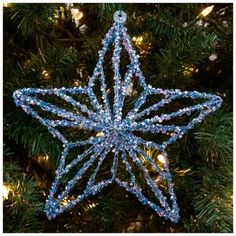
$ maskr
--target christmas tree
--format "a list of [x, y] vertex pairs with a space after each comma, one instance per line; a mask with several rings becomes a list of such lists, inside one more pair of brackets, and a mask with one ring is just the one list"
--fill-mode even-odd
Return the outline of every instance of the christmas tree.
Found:
[[[232, 102], [232, 4], [82, 4], [28, 4], [4, 4], [4, 185], [2, 189], [4, 194], [4, 232], [233, 232], [232, 214]], [[141, 204], [133, 195], [116, 185], [105, 188], [97, 195], [89, 197], [55, 219], [49, 221], [43, 210], [45, 201], [58, 164], [62, 147], [61, 143], [50, 135], [45, 127], [15, 106], [12, 95], [15, 90], [25, 87], [44, 88], [52, 88], [86, 86], [92, 74], [98, 58], [97, 53], [101, 47], [101, 41], [113, 22], [113, 13], [121, 8], [128, 16], [126, 24], [133, 46], [138, 54], [142, 70], [147, 82], [155, 87], [215, 93], [223, 98], [223, 106], [182, 138], [168, 147], [169, 165], [180, 210], [180, 221], [175, 224], [158, 216], [153, 210]], [[135, 83], [129, 89], [129, 95], [124, 104], [124, 110], [128, 112], [138, 98], [139, 88]], [[110, 78], [110, 86], [112, 87], [113, 72], [111, 68], [112, 48], [105, 59], [104, 66], [106, 77]], [[68, 128], [67, 135], [75, 140], [87, 137], [89, 133]], [[66, 205], [80, 192], [80, 186], [64, 199], [62, 204]], [[125, 71], [128, 59], [127, 54], [121, 53], [121, 72]], [[162, 162], [157, 153], [150, 149], [144, 150], [156, 162]], [[168, 109], [172, 111], [181, 108], [181, 101], [169, 104]], [[108, 162], [103, 165], [101, 175], [109, 175], [109, 168], [112, 164]], [[71, 172], [62, 182], [61, 188], [65, 187], [72, 174]], [[145, 187], [142, 174], [135, 170], [141, 184]], [[145, 139], [155, 141], [161, 137], [146, 135]], [[120, 169], [120, 175], [126, 175], [125, 169]], [[85, 185], [89, 177], [85, 175], [83, 180]], [[71, 156], [81, 151], [77, 149]], [[86, 100], [82, 95], [80, 101]], [[59, 103], [58, 99], [53, 101]]]

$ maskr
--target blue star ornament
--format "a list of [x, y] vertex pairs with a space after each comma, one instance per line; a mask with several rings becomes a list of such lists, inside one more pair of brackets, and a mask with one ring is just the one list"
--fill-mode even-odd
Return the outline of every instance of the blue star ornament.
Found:
[[[55, 180], [52, 184], [48, 198], [45, 205], [45, 213], [49, 219], [53, 219], [89, 196], [94, 195], [110, 184], [116, 183], [127, 191], [135, 195], [142, 204], [150, 206], [157, 214], [176, 223], [179, 219], [179, 210], [173, 188], [172, 178], [168, 166], [168, 158], [165, 150], [167, 146], [183, 136], [187, 131], [203, 120], [203, 118], [221, 106], [222, 100], [219, 96], [204, 93], [155, 88], [147, 84], [140, 68], [138, 57], [133, 49], [125, 27], [126, 15], [123, 11], [119, 11], [114, 14], [114, 23], [102, 42], [103, 47], [99, 52], [99, 59], [87, 87], [60, 88], [48, 89], [26, 88], [15, 91], [13, 95], [16, 105], [22, 107], [24, 111], [40, 121], [54, 137], [58, 138], [63, 144], [63, 149], [56, 173]], [[112, 67], [114, 73], [112, 91], [108, 90], [104, 70], [104, 59], [110, 44], [113, 44]], [[61, 127], [81, 129], [82, 133], [89, 131], [94, 133], [85, 140], [70, 141], [61, 131]], [[81, 194], [64, 204], [62, 202], [92, 166], [92, 172]], [[195, 101], [194, 105], [183, 107], [168, 113], [165, 109], [169, 104], [180, 99]], [[138, 92], [131, 88], [135, 83], [139, 85], [141, 92], [131, 109], [127, 112], [124, 105], [127, 97]], [[122, 77], [120, 62], [122, 46], [128, 54], [130, 63], [127, 67], [126, 73]], [[104, 180], [97, 181], [98, 172], [102, 169], [105, 163], [111, 160], [110, 177]], [[151, 140], [146, 140], [141, 133], [164, 135], [169, 138], [159, 144]], [[77, 168], [74, 177], [68, 181], [66, 187], [60, 187], [63, 177], [73, 169]], [[68, 154], [74, 148], [84, 150], [68, 163], [66, 162]], [[185, 116], [192, 117], [187, 124], [172, 124], [171, 121]], [[128, 180], [124, 180], [118, 173], [121, 162], [127, 175]], [[134, 169], [142, 174], [142, 179], [149, 188], [141, 186], [140, 181], [134, 173]], [[48, 97], [56, 97], [59, 104], [55, 105], [51, 102], [46, 101]], [[154, 159], [150, 153], [154, 149], [158, 154], [159, 160]], [[159, 97], [158, 101], [152, 105], [154, 99], [148, 99], [152, 96]], [[82, 96], [87, 98], [87, 103], [78, 101]], [[151, 199], [146, 194], [151, 192], [155, 196]], [[60, 106], [61, 102], [68, 105], [64, 108]], [[157, 179], [152, 178], [155, 171]], [[51, 114], [47, 119], [44, 114]], [[101, 90], [98, 95], [97, 90]], [[197, 100], [202, 100], [198, 104]]]

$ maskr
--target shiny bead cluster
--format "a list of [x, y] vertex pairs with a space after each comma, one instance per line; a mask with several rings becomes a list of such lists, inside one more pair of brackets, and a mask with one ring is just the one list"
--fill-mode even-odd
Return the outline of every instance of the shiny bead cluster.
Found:
[[[99, 52], [99, 59], [87, 87], [62, 88], [46, 89], [25, 88], [15, 91], [13, 95], [16, 105], [21, 106], [26, 113], [30, 114], [48, 128], [49, 132], [55, 137], [60, 139], [64, 147], [56, 174], [55, 180], [52, 185], [45, 207], [45, 211], [49, 219], [54, 218], [75, 205], [90, 195], [94, 195], [110, 184], [115, 182], [129, 192], [135, 195], [142, 204], [148, 205], [161, 216], [174, 222], [179, 220], [179, 211], [168, 166], [168, 160], [161, 168], [141, 147], [157, 149], [167, 159], [166, 147], [181, 137], [196, 124], [202, 121], [205, 116], [219, 108], [222, 102], [220, 96], [193, 91], [193, 92], [155, 88], [146, 84], [145, 79], [141, 71], [138, 57], [133, 49], [124, 24], [126, 20], [126, 13], [119, 11], [114, 14], [115, 22], [102, 42], [103, 47]], [[112, 59], [112, 64], [114, 75], [114, 100], [112, 107], [108, 96], [103, 67], [105, 54], [113, 42], [114, 48]], [[150, 117], [153, 112], [178, 98], [205, 99], [203, 103], [183, 108], [175, 112]], [[73, 127], [91, 130], [103, 134], [92, 137], [84, 141], [71, 142], [65, 138], [63, 134], [58, 131], [58, 127]], [[128, 87], [133, 81], [134, 76], [138, 77], [138, 82], [143, 89], [133, 108], [126, 116], [122, 118], [122, 111]], [[83, 193], [64, 206], [59, 203], [67, 196], [78, 181], [82, 178], [85, 173], [97, 160], [97, 165], [89, 179]], [[130, 161], [139, 167], [144, 174], [146, 182], [160, 204], [150, 201], [144, 194], [143, 190], [137, 183]], [[111, 169], [112, 178], [95, 183], [96, 177], [100, 168], [104, 163], [109, 152], [112, 152], [114, 157]], [[167, 183], [169, 201], [157, 184], [150, 176], [140, 156], [146, 160], [159, 174], [160, 178]], [[70, 104], [83, 113], [72, 112], [38, 98], [37, 95], [54, 95]], [[63, 176], [71, 170], [78, 163], [83, 161], [86, 157], [90, 157], [78, 171], [76, 175], [70, 180], [64, 190], [55, 197], [59, 185]], [[161, 144], [157, 144], [153, 141], [147, 141], [135, 135], [134, 131], [166, 134], [171, 132], [169, 139]], [[190, 115], [197, 110], [199, 114], [186, 125], [181, 126], [173, 125], [165, 125], [161, 122], [185, 115]], [[130, 63], [127, 67], [127, 71], [122, 81], [120, 71], [120, 57], [122, 44], [129, 55]], [[69, 150], [75, 147], [89, 145], [91, 146], [79, 155], [69, 164], [64, 164]], [[119, 160], [125, 164], [126, 170], [130, 175], [130, 181], [122, 181], [116, 175]], [[149, 95], [162, 95], [162, 99], [153, 105], [141, 111], [141, 107]], [[92, 109], [72, 98], [76, 94], [83, 94], [87, 96], [92, 106]], [[38, 106], [42, 110], [56, 115], [57, 119], [48, 119], [41, 117], [37, 111], [32, 108]], [[94, 94], [95, 82], [99, 82], [102, 95], [102, 101]]]

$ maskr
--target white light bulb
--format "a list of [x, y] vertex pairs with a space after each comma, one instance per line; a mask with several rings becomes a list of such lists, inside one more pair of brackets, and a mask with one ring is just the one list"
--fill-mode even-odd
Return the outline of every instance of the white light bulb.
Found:
[[11, 3], [3, 3], [3, 7], [10, 7]]
[[164, 155], [160, 154], [157, 156], [159, 162], [163, 164], [166, 164], [166, 157]]
[[100, 137], [104, 136], [104, 133], [103, 132], [99, 132], [95, 135], [98, 137]]
[[210, 14], [214, 7], [214, 5], [213, 5], [211, 6], [210, 6], [204, 9], [200, 14], [205, 17], [209, 14]]
[[49, 157], [47, 153], [44, 157], [43, 155], [43, 160], [46, 161], [48, 161]]
[[217, 54], [214, 53], [210, 55], [209, 58], [210, 61], [215, 61], [217, 58]]
[[7, 186], [3, 185], [1, 191], [2, 191], [2, 195], [4, 199], [8, 199], [8, 197], [10, 190]]

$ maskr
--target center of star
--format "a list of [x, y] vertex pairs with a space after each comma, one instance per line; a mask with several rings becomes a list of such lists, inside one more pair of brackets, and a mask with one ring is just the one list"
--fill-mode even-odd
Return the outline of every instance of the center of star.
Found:
[[114, 141], [115, 141], [115, 144], [117, 144], [121, 142], [123, 143], [125, 140], [126, 134], [125, 134], [126, 132], [122, 123], [120, 124], [115, 123], [111, 122], [110, 124], [106, 125], [102, 131], [98, 133], [97, 132], [97, 136], [103, 136], [105, 135], [109, 137]]

